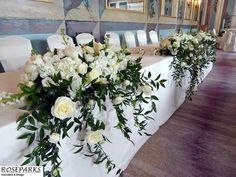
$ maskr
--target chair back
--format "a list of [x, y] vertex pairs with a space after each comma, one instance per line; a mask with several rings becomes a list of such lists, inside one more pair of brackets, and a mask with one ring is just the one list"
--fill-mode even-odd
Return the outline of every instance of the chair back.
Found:
[[109, 37], [108, 44], [111, 45], [120, 47], [121, 46], [120, 41], [119, 35], [117, 33], [113, 32], [106, 32], [104, 36], [105, 36], [105, 37], [109, 35]]
[[130, 31], [126, 31], [124, 34], [124, 37], [127, 48], [137, 47], [136, 46], [135, 36], [134, 33]]
[[54, 34], [50, 36], [47, 39], [47, 43], [50, 50], [50, 51], [54, 51], [54, 49], [65, 49], [67, 45], [74, 45], [73, 40], [70, 36], [66, 35], [65, 36], [67, 39], [68, 44], [65, 44], [65, 42], [62, 35], [58, 34]]
[[147, 39], [146, 32], [143, 30], [137, 30], [137, 37], [139, 45], [140, 46], [148, 45], [147, 44]]
[[94, 36], [92, 34], [88, 33], [80, 33], [82, 34], [78, 34], [76, 37], [76, 41], [78, 45], [82, 45], [90, 43], [91, 41], [95, 41]]
[[21, 68], [25, 65], [26, 61], [30, 59], [32, 47], [31, 42], [30, 40], [23, 37], [17, 36], [8, 36], [6, 37], [0, 38], [0, 60], [3, 67], [5, 71], [13, 71]]
[[157, 32], [153, 30], [149, 31], [149, 36], [152, 44], [158, 44], [159, 42]]

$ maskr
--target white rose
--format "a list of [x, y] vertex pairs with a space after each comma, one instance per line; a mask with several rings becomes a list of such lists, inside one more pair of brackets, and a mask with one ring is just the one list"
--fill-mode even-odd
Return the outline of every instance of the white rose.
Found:
[[144, 85], [142, 88], [143, 94], [147, 95], [151, 95], [152, 91], [152, 90], [151, 86], [148, 85]]
[[76, 106], [75, 108], [75, 104], [70, 98], [63, 96], [62, 97], [58, 97], [57, 100], [56, 100], [54, 105], [51, 109], [51, 114], [57, 118], [62, 119], [62, 120], [66, 118], [73, 117], [75, 112]]
[[88, 54], [86, 56], [85, 54], [85, 59], [87, 62], [91, 62], [94, 61], [95, 58], [92, 56], [94, 55]]
[[79, 73], [83, 75], [87, 73], [88, 65], [86, 63], [82, 63], [77, 67], [79, 68], [77, 68]]
[[188, 55], [191, 57], [193, 57], [193, 54], [191, 53]]
[[125, 86], [129, 86], [130, 85], [130, 81], [129, 80], [125, 80], [123, 84]]
[[90, 81], [90, 82], [98, 78], [101, 74], [101, 72], [97, 69], [96, 68], [92, 69], [88, 74], [87, 73], [88, 81]]
[[90, 99], [88, 103], [88, 107], [91, 108], [95, 107], [94, 106], [94, 102], [95, 104], [94, 100]]
[[93, 145], [98, 143], [104, 140], [102, 134], [103, 133], [99, 130], [95, 131], [91, 131], [86, 134], [85, 140], [89, 145]]
[[117, 105], [122, 103], [123, 99], [121, 96], [117, 96], [113, 101], [114, 105]]
[[84, 46], [85, 51], [90, 54], [94, 54], [94, 49], [93, 48], [88, 46]]
[[70, 57], [74, 59], [77, 59], [79, 54], [78, 49], [75, 47], [71, 46], [69, 47], [64, 49], [64, 54], [68, 57]]
[[60, 139], [60, 135], [57, 133], [51, 133], [53, 134], [49, 135], [49, 139], [47, 140], [51, 143], [55, 143], [54, 144], [58, 143]]

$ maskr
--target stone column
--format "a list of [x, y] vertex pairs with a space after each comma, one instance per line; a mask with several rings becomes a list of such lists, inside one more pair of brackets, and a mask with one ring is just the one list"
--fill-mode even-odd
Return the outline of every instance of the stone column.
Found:
[[234, 4], [234, 8], [232, 16], [231, 24], [231, 28], [236, 28], [236, 1]]
[[214, 27], [216, 31], [217, 35], [219, 33], [221, 26], [220, 27], [221, 23], [221, 19], [223, 11], [225, 0], [218, 0], [217, 7], [216, 15], [215, 20]]

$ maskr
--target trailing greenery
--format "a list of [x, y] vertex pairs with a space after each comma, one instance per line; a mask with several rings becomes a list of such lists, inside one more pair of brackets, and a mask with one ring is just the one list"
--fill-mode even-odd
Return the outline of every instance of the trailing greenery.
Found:
[[172, 74], [173, 78], [176, 82], [176, 85], [182, 87], [182, 82], [184, 77], [189, 74], [189, 86], [186, 92], [186, 97], [191, 100], [191, 97], [197, 89], [198, 84], [200, 83], [204, 76], [204, 71], [210, 63], [215, 61], [216, 53], [216, 39], [208, 33], [200, 31], [192, 34], [187, 34], [183, 32], [173, 34], [167, 38], [161, 41], [160, 48], [160, 55], [170, 55], [174, 56], [173, 60], [170, 67], [174, 69]]
[[[72, 129], [74, 133], [84, 135], [75, 146], [75, 153], [81, 153], [88, 157], [92, 157], [95, 164], [105, 163], [108, 172], [116, 168], [119, 175], [122, 171], [112, 160], [103, 149], [103, 142], [113, 143], [105, 136], [104, 131], [106, 128], [105, 118], [96, 119], [94, 111], [99, 110], [100, 112], [107, 111], [108, 102], [116, 112], [117, 123], [115, 127], [121, 131], [125, 138], [132, 142], [130, 135], [132, 132], [124, 111], [125, 107], [132, 107], [135, 125], [139, 134], [150, 135], [146, 130], [146, 126], [149, 120], [153, 119], [149, 114], [153, 112], [157, 112], [156, 103], [158, 99], [152, 92], [158, 90], [160, 86], [165, 88], [166, 79], [161, 79], [161, 74], [154, 78], [150, 72], [144, 74], [141, 70], [141, 58], [134, 60], [130, 60], [130, 53], [126, 50], [115, 50], [106, 44], [90, 43], [79, 47], [69, 46], [63, 50], [56, 50], [53, 52], [47, 52], [44, 56], [34, 54], [25, 66], [20, 85], [21, 92], [20, 95], [25, 97], [26, 105], [21, 109], [25, 110], [18, 120], [18, 130], [22, 129], [26, 132], [17, 138], [27, 140], [29, 146], [33, 145], [33, 150], [25, 156], [26, 158], [22, 165], [33, 163], [37, 165], [50, 166], [51, 170], [45, 172], [44, 176], [51, 177], [60, 177], [61, 168], [60, 165], [63, 159], [60, 158], [59, 153], [61, 147], [60, 141], [65, 138], [69, 138]], [[150, 109], [143, 109], [144, 103], [149, 105]], [[116, 117], [111, 117], [108, 119], [113, 119]]]

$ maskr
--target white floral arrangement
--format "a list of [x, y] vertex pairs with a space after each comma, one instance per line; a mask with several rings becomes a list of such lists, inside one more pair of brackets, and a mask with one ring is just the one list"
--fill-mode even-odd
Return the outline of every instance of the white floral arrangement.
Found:
[[197, 89], [198, 84], [200, 83], [204, 75], [203, 71], [207, 68], [210, 63], [215, 61], [216, 51], [216, 39], [208, 33], [202, 31], [192, 34], [188, 34], [183, 32], [175, 33], [161, 41], [160, 46], [160, 54], [165, 55], [171, 55], [175, 57], [170, 67], [174, 69], [172, 75], [176, 82], [177, 86], [182, 86], [182, 80], [185, 76], [187, 71], [190, 75], [189, 86], [186, 92], [186, 97], [191, 100], [191, 97]]
[[[93, 163], [98, 164], [104, 162], [107, 168], [108, 172], [116, 168], [119, 175], [123, 170], [116, 166], [103, 149], [102, 145], [110, 140], [103, 133], [107, 125], [102, 119], [96, 119], [93, 110], [97, 108], [100, 111], [106, 111], [106, 101], [109, 100], [117, 115], [117, 124], [114, 128], [119, 129], [124, 136], [126, 138], [132, 142], [130, 138], [131, 130], [128, 123], [128, 119], [125, 116], [123, 109], [128, 106], [133, 107], [134, 122], [140, 135], [149, 135], [145, 128], [149, 120], [153, 119], [150, 115], [151, 112], [156, 112], [156, 101], [159, 99], [151, 93], [163, 85], [166, 80], [160, 80], [160, 74], [154, 80], [151, 73], [142, 73], [141, 58], [135, 60], [131, 60], [130, 54], [126, 49], [114, 50], [105, 41], [105, 44], [95, 43], [79, 46], [69, 46], [65, 49], [57, 49], [53, 52], [48, 52], [44, 55], [34, 54], [24, 67], [24, 72], [21, 77], [21, 83], [19, 84], [21, 91], [19, 94], [11, 95], [12, 100], [16, 96], [25, 100], [25, 106], [21, 108], [24, 111], [18, 120], [18, 130], [22, 128], [25, 132], [17, 139], [26, 139], [29, 145], [33, 144], [33, 148], [31, 152], [25, 156], [26, 158], [22, 165], [24, 165], [35, 162], [36, 165], [42, 165], [51, 169], [44, 172], [45, 176], [49, 177], [53, 176], [60, 177], [61, 169], [60, 165], [63, 159], [59, 158], [60, 141], [65, 138], [69, 138], [68, 130], [73, 129], [76, 134], [84, 132], [84, 137], [75, 145], [76, 153], [80, 152], [88, 156], [93, 157]], [[142, 104], [149, 104], [148, 110], [142, 108]], [[5, 98], [2, 98], [2, 104], [7, 103]]]

